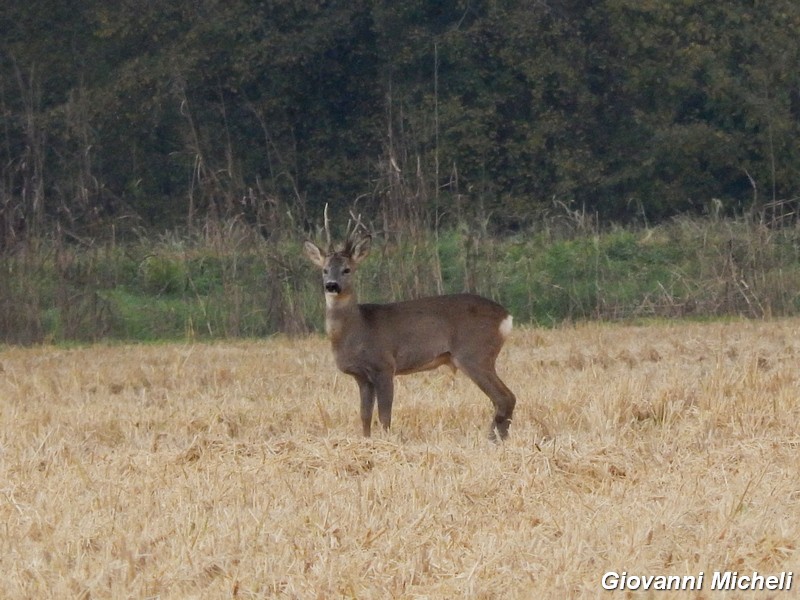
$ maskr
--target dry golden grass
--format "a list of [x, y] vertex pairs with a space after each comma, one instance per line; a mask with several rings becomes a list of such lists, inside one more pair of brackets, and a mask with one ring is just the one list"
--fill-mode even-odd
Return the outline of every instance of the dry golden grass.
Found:
[[[800, 372], [800, 320], [636, 327], [585, 325], [557, 330], [516, 330], [499, 359], [499, 372], [520, 398], [509, 442], [496, 446], [486, 441], [491, 404], [465, 377], [442, 370], [397, 379], [393, 433], [361, 439], [356, 384], [336, 372], [326, 341], [320, 338], [200, 345], [8, 349], [0, 351], [0, 588], [3, 598], [337, 598], [475, 598], [596, 597], [605, 571], [677, 575], [719, 570], [800, 571], [797, 546], [800, 539]], [[544, 418], [553, 437], [544, 441], [534, 418]]]

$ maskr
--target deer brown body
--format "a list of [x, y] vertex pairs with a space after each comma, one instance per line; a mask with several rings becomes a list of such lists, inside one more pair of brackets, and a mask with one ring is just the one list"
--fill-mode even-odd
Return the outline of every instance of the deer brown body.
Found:
[[472, 294], [446, 295], [386, 304], [358, 304], [353, 287], [354, 270], [369, 252], [370, 237], [366, 236], [356, 241], [348, 240], [342, 249], [324, 252], [312, 242], [305, 242], [304, 249], [307, 257], [322, 270], [326, 301], [326, 330], [330, 339], [337, 367], [357, 381], [360, 392], [363, 435], [370, 436], [374, 405], [377, 398], [379, 421], [386, 430], [391, 426], [394, 376], [432, 369], [445, 364], [461, 370], [493, 401], [495, 412], [490, 431], [490, 439], [506, 439], [516, 400], [514, 395], [495, 372], [495, 361], [511, 328], [512, 317], [502, 306], [488, 299]]

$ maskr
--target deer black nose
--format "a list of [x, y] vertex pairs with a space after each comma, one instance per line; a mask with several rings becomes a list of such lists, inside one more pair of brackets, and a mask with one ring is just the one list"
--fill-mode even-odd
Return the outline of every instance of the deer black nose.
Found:
[[326, 292], [339, 294], [341, 292], [341, 288], [339, 284], [335, 282], [326, 282], [325, 284], [325, 288]]

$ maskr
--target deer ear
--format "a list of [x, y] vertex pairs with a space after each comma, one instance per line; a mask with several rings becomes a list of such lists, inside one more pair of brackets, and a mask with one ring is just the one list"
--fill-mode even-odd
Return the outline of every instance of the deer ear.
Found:
[[318, 246], [309, 240], [304, 243], [304, 252], [306, 256], [310, 261], [316, 265], [321, 268], [324, 266], [325, 260], [324, 254]]
[[371, 244], [371, 235], [366, 235], [354, 244], [351, 256], [351, 259], [357, 264], [361, 262], [368, 255]]

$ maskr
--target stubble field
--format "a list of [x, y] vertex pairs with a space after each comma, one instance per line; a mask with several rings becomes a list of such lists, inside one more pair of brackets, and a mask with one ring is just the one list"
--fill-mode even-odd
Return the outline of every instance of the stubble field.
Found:
[[[444, 369], [397, 379], [393, 431], [361, 439], [356, 385], [335, 371], [327, 342], [320, 337], [197, 345], [0, 349], [0, 598], [591, 598], [602, 594], [601, 578], [608, 570], [640, 575], [693, 575], [728, 570], [769, 574], [800, 570], [800, 433], [800, 320], [777, 321], [635, 326], [584, 325], [553, 330], [515, 329], [500, 357], [498, 371], [519, 398], [509, 442], [496, 446], [487, 441], [490, 402], [462, 375]], [[545, 438], [537, 420], [544, 420], [551, 435]], [[697, 597], [714, 597], [707, 584]], [[665, 592], [658, 598], [683, 597], [680, 592]]]

